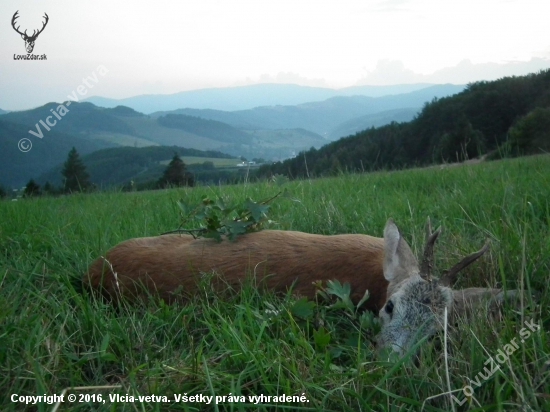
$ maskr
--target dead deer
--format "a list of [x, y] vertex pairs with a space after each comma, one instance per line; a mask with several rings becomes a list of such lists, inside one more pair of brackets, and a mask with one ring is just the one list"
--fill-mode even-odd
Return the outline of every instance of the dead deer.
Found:
[[258, 284], [272, 290], [285, 292], [292, 287], [293, 293], [311, 298], [315, 298], [317, 281], [338, 280], [351, 286], [351, 300], [357, 305], [368, 289], [370, 297], [363, 306], [366, 310], [379, 311], [383, 324], [378, 346], [391, 348], [401, 354], [415, 342], [414, 334], [421, 326], [423, 335], [432, 335], [439, 328], [445, 307], [450, 311], [462, 311], [467, 305], [481, 300], [484, 296], [499, 297], [501, 290], [478, 288], [453, 291], [449, 288], [456, 279], [458, 272], [476, 260], [487, 250], [487, 246], [457, 263], [440, 281], [432, 280], [433, 246], [439, 231], [429, 237], [424, 253], [424, 260], [420, 266], [391, 218], [386, 225], [383, 239], [359, 234], [333, 235], [329, 236], [290, 231], [265, 230], [240, 236], [234, 242], [202, 238], [196, 239], [190, 235], [175, 234], [132, 239], [122, 242], [94, 262], [82, 279], [86, 287], [100, 291], [109, 298], [117, 300], [121, 297], [132, 299], [149, 294], [158, 296], [168, 302], [180, 299], [186, 294], [193, 294], [202, 273], [217, 272], [230, 285], [238, 288], [247, 273], [253, 273]]
[[388, 283], [383, 274], [384, 239], [356, 234], [326, 236], [292, 231], [264, 230], [239, 236], [235, 241], [225, 240], [219, 243], [213, 239], [202, 238], [196, 239], [190, 235], [174, 234], [132, 239], [123, 242], [108, 251], [106, 255], [93, 262], [83, 280], [85, 284], [93, 289], [100, 289], [104, 295], [116, 300], [121, 296], [132, 299], [150, 293], [170, 302], [181, 298], [182, 293], [192, 294], [197, 288], [197, 283], [202, 273], [216, 272], [231, 286], [238, 288], [247, 274], [253, 274], [259, 287], [264, 287], [270, 290], [285, 292], [290, 288], [298, 295], [314, 298], [316, 293], [315, 281], [337, 279], [342, 283], [347, 282], [352, 286], [351, 300], [357, 304], [364, 295], [365, 290], [369, 290], [371, 296], [364, 306], [371, 311], [378, 311], [384, 304]]

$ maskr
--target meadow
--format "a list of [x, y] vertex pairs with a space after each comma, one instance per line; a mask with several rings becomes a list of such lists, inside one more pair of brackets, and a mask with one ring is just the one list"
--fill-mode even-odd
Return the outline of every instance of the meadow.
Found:
[[[55, 406], [44, 402], [33, 405], [11, 402], [12, 395], [31, 396], [60, 394], [67, 388], [83, 402], [63, 402], [56, 410], [97, 411], [225, 410], [230, 411], [379, 411], [550, 410], [550, 347], [548, 337], [550, 325], [550, 156], [536, 156], [464, 166], [343, 175], [326, 179], [249, 183], [231, 186], [201, 187], [130, 193], [117, 192], [0, 202], [0, 410], [50, 411]], [[449, 268], [463, 256], [479, 249], [489, 238], [491, 250], [461, 274], [457, 287], [477, 286], [527, 290], [521, 307], [505, 307], [501, 321], [491, 321], [483, 309], [462, 320], [448, 333], [449, 349], [446, 357], [438, 338], [422, 345], [419, 355], [391, 361], [377, 358], [373, 345], [376, 323], [369, 317], [318, 302], [308, 304], [293, 295], [279, 296], [257, 290], [249, 279], [240, 291], [211, 292], [207, 274], [197, 287], [197, 296], [185, 305], [168, 305], [155, 300], [115, 308], [82, 290], [81, 277], [91, 262], [119, 242], [132, 237], [153, 236], [179, 227], [180, 217], [179, 200], [198, 205], [205, 196], [239, 203], [249, 197], [257, 201], [271, 197], [285, 188], [290, 196], [275, 198], [269, 212], [273, 228], [323, 234], [362, 233], [381, 237], [387, 219], [392, 217], [417, 255], [423, 250], [426, 218], [444, 229], [435, 251], [437, 271]], [[527, 320], [540, 325], [499, 366], [499, 370], [484, 380], [491, 357], [520, 334]], [[139, 395], [167, 396], [172, 402], [139, 401]], [[295, 396], [295, 403], [280, 395]], [[248, 396], [264, 396], [261, 402]], [[537, 300], [528, 297], [537, 290]], [[110, 402], [118, 393], [120, 402]], [[214, 396], [208, 405], [205, 396]]]
[[[205, 162], [212, 162], [215, 168], [219, 168], [232, 167], [236, 167], [238, 163], [241, 163], [240, 159], [232, 158], [215, 158], [209, 157], [187, 156], [181, 156], [181, 158], [186, 165], [190, 165], [201, 164]], [[170, 163], [171, 159], [167, 159], [158, 163], [166, 166]]]

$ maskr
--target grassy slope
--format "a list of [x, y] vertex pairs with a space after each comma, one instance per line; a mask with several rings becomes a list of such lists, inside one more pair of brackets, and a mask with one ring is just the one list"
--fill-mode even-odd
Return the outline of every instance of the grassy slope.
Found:
[[127, 123], [136, 130], [139, 135], [145, 139], [161, 145], [175, 145], [185, 147], [191, 147], [202, 150], [206, 150], [220, 147], [220, 142], [177, 129], [173, 129], [160, 126], [156, 121], [146, 117], [135, 117], [124, 119]]
[[277, 148], [285, 148], [288, 150], [296, 150], [296, 142], [299, 141], [301, 146], [309, 148], [322, 146], [327, 143], [327, 140], [317, 134], [308, 131], [304, 129], [294, 129], [266, 130], [258, 129], [256, 130], [247, 130], [247, 132], [254, 136], [257, 142], [263, 146], [270, 149]]
[[104, 141], [118, 146], [139, 147], [158, 146], [159, 144], [153, 141], [146, 139], [130, 135], [121, 134], [110, 132], [98, 132], [93, 134], [92, 138], [96, 140]]
[[[59, 393], [67, 386], [123, 384], [123, 389], [87, 391], [103, 394], [107, 404], [94, 406], [96, 410], [217, 410], [211, 405], [184, 403], [117, 404], [116, 409], [109, 409], [108, 393], [134, 394], [300, 395], [304, 392], [309, 402], [302, 404], [279, 404], [279, 409], [353, 411], [419, 410], [424, 401], [426, 410], [453, 410], [447, 396], [427, 399], [447, 391], [444, 356], [430, 344], [422, 348], [420, 366], [410, 362], [395, 365], [375, 360], [368, 333], [358, 332], [358, 324], [344, 315], [323, 310], [318, 313], [331, 337], [330, 352], [314, 345], [315, 322], [306, 325], [287, 310], [293, 299], [258, 294], [252, 289], [215, 297], [204, 284], [202, 296], [186, 306], [167, 306], [152, 302], [116, 310], [80, 293], [78, 280], [92, 260], [125, 238], [158, 234], [178, 226], [178, 198], [197, 204], [203, 196], [220, 194], [237, 201], [268, 198], [281, 188], [271, 184], [261, 184], [123, 194], [117, 193], [0, 203], [0, 244], [3, 256], [0, 262], [0, 394], [0, 410], [22, 410], [22, 404], [11, 404], [6, 394], [38, 395]], [[356, 232], [380, 236], [387, 217], [393, 217], [415, 251], [421, 250], [426, 216], [445, 228], [435, 255], [439, 268], [449, 267], [463, 255], [479, 248], [487, 237], [493, 240], [490, 253], [467, 270], [459, 282], [461, 287], [505, 284], [507, 288], [518, 288], [520, 281], [542, 292], [540, 305], [524, 311], [524, 319], [536, 318], [544, 330], [529, 337], [493, 377], [474, 390], [474, 399], [456, 410], [467, 410], [482, 406], [484, 410], [548, 409], [548, 358], [550, 242], [550, 157], [542, 156], [463, 167], [354, 175], [285, 184], [297, 201], [279, 199], [272, 207], [271, 216], [281, 228], [327, 234]], [[459, 390], [485, 368], [485, 361], [519, 334], [523, 317], [510, 309], [501, 323], [490, 325], [481, 311], [476, 318], [459, 322], [460, 333], [454, 334], [448, 361], [451, 389]], [[224, 402], [218, 410], [276, 410], [274, 406]], [[267, 315], [270, 304], [282, 310], [278, 315]], [[90, 405], [74, 404], [71, 410], [90, 410]], [[31, 410], [49, 410], [52, 406], [44, 404]]]
[[[234, 158], [217, 158], [209, 157], [181, 156], [181, 158], [186, 165], [190, 165], [201, 164], [205, 162], [212, 162], [216, 168], [230, 167], [234, 167], [242, 160]], [[170, 163], [171, 159], [167, 159], [158, 163], [166, 166]]]

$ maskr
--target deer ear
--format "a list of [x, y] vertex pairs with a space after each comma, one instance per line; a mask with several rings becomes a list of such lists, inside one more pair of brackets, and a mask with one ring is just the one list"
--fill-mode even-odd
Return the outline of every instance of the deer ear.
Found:
[[383, 270], [386, 280], [392, 281], [394, 277], [396, 268], [399, 266], [399, 259], [397, 252], [398, 244], [401, 236], [397, 227], [391, 218], [389, 219], [386, 224], [384, 231], [384, 259]]
[[397, 226], [395, 224], [392, 219], [389, 219], [384, 230], [384, 262], [383, 267], [384, 277], [390, 282], [397, 282], [408, 277], [413, 273], [418, 273], [418, 263], [406, 241], [402, 237]]

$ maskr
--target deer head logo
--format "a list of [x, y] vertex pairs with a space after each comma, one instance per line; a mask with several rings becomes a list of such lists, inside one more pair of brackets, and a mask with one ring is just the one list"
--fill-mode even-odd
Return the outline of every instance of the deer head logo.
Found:
[[39, 34], [43, 31], [47, 24], [49, 20], [48, 14], [44, 13], [45, 23], [44, 21], [43, 26], [39, 31], [34, 30], [31, 36], [27, 35], [27, 30], [24, 32], [19, 31], [19, 26], [16, 28], [15, 26], [16, 20], [19, 16], [18, 15], [18, 11], [16, 11], [12, 18], [12, 26], [17, 33], [19, 33], [25, 42], [25, 46], [27, 53], [32, 53], [34, 48], [35, 42]]

